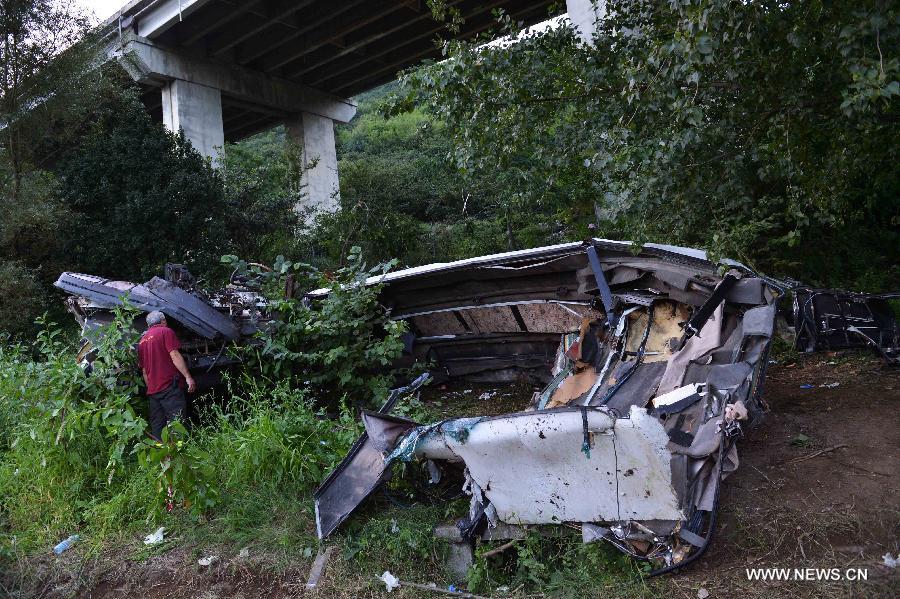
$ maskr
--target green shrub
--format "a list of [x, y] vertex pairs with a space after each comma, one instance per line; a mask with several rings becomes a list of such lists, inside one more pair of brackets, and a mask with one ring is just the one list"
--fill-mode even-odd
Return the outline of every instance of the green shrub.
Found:
[[270, 484], [276, 486], [289, 483], [296, 489], [313, 489], [343, 456], [361, 431], [357, 419], [344, 407], [336, 419], [329, 419], [322, 408], [315, 407], [312, 399], [304, 389], [293, 389], [285, 382], [271, 384], [245, 377], [240, 381], [229, 385], [227, 405], [213, 409], [208, 424], [197, 433], [196, 440], [210, 455], [217, 457], [218, 477], [224, 489], [231, 490], [249, 485]]
[[[262, 334], [263, 344], [257, 351], [258, 366], [263, 375], [271, 379], [289, 381], [324, 404], [335, 406], [346, 400], [372, 404], [385, 397], [392, 380], [390, 367], [401, 354], [404, 346], [402, 336], [406, 329], [405, 322], [391, 320], [389, 311], [379, 304], [378, 297], [383, 285], [366, 283], [368, 278], [386, 274], [396, 262], [380, 263], [370, 269], [363, 260], [360, 247], [352, 247], [346, 266], [327, 274], [306, 263], [296, 263], [278, 257], [271, 271], [262, 271], [233, 256], [223, 256], [222, 261], [231, 264], [246, 275], [258, 277], [269, 294], [271, 307], [278, 315], [266, 333]], [[308, 290], [317, 287], [326, 289], [328, 293], [309, 306], [296, 292], [289, 299], [283, 295], [287, 287]]]
[[[390, 382], [390, 366], [401, 350], [402, 325], [393, 322], [377, 301], [379, 286], [365, 286], [366, 276], [387, 272], [390, 264], [368, 269], [355, 252], [332, 280], [317, 271], [281, 260], [265, 283], [267, 290], [282, 288], [288, 273], [294, 274], [308, 284], [326, 284], [332, 292], [313, 309], [294, 298], [274, 302], [280, 319], [258, 353], [261, 369], [250, 368], [228, 380], [223, 404], [199, 410], [200, 422], [190, 433], [180, 422], [169, 425], [159, 442], [148, 438], [134, 347], [139, 336], [131, 327], [136, 313], [124, 308], [117, 311], [115, 321], [92, 339], [97, 355], [89, 375], [75, 362], [75, 341], [46, 318], [40, 319], [34, 344], [0, 343], [0, 559], [47, 546], [76, 531], [100, 544], [106, 536], [137, 526], [144, 530], [166, 518], [166, 506], [175, 511], [167, 527], [184, 515], [224, 523], [227, 530], [250, 527], [277, 543], [315, 545], [310, 492], [343, 457], [362, 429], [348, 407], [348, 400], [370, 400], [383, 394]], [[285, 524], [281, 534], [263, 529], [276, 517]], [[262, 506], [280, 506], [278, 514]], [[331, 417], [325, 412], [323, 400], [327, 400]]]
[[0, 260], [0, 333], [19, 334], [30, 331], [33, 327], [33, 317], [41, 313], [47, 303], [39, 282], [34, 272], [26, 267], [20, 262]]
[[132, 404], [137, 388], [132, 347], [136, 336], [129, 326], [134, 313], [122, 308], [96, 343], [97, 355], [91, 375], [86, 374], [74, 360], [74, 345], [54, 323], [39, 318], [40, 329], [33, 346], [33, 354], [21, 344], [0, 348], [0, 420], [4, 424], [0, 447], [0, 535], [8, 529], [26, 537], [26, 544], [46, 542], [79, 525], [81, 512], [93, 509], [98, 503], [119, 493], [135, 462], [133, 455], [146, 428], [146, 422]]

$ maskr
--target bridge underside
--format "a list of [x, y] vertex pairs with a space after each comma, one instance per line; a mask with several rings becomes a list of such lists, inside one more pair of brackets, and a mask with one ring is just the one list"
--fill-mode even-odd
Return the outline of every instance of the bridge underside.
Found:
[[[210, 59], [242, 67], [268, 76], [311, 87], [339, 97], [350, 97], [395, 79], [398, 71], [420, 63], [424, 60], [442, 58], [434, 40], [451, 37], [469, 39], [496, 26], [493, 11], [501, 9], [529, 26], [549, 18], [552, 0], [449, 0], [446, 5], [460, 11], [464, 21], [458, 33], [452, 34], [435, 18], [424, 0], [370, 0], [269, 2], [249, 0], [211, 0], [191, 3], [192, 12], [185, 15], [187, 0], [182, 0], [181, 19], [162, 31], [150, 30], [156, 23], [143, 23], [140, 11], [135, 16], [137, 35], [151, 39], [160, 46], [171, 47]], [[265, 111], [250, 103], [223, 99], [226, 141], [237, 140], [284, 120], [278, 111]], [[160, 103], [150, 100], [150, 108]]]
[[182, 129], [197, 149], [216, 161], [223, 142], [239, 140], [283, 122], [316, 167], [308, 174], [311, 204], [328, 209], [336, 208], [337, 170], [332, 122], [348, 122], [356, 111], [350, 97], [395, 79], [398, 72], [429, 59], [441, 60], [440, 39], [471, 39], [496, 27], [495, 11], [502, 10], [526, 26], [548, 19], [554, 6], [558, 12], [567, 9], [577, 25], [590, 7], [591, 0], [447, 0], [446, 5], [463, 19], [455, 32], [436, 20], [425, 0], [133, 0], [103, 25], [110, 42], [110, 55], [116, 57], [145, 89], [144, 100], [149, 110], [174, 130]]
[[[239, 141], [260, 132], [268, 130], [291, 119], [291, 113], [230, 97], [226, 94], [222, 94], [221, 100], [223, 123], [223, 141], [231, 143]], [[143, 84], [141, 98], [148, 111], [155, 120], [165, 122], [163, 111], [162, 95], [158, 86], [147, 84]]]

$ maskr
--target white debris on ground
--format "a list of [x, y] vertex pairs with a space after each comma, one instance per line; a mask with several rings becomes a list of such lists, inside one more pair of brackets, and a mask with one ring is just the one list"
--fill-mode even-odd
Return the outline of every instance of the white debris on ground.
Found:
[[498, 394], [498, 391], [494, 390], [496, 391], [487, 391], [479, 395], [478, 399], [481, 400], [488, 400], [492, 398]]
[[839, 386], [841, 384], [838, 382], [830, 382], [832, 383], [827, 383], [820, 385], [820, 387], [827, 388], [835, 388]]
[[397, 578], [388, 571], [385, 571], [379, 579], [386, 585], [386, 589], [389, 593], [400, 586], [400, 582], [398, 578]]
[[249, 548], [245, 547], [246, 548], [242, 548], [238, 554], [239, 559], [247, 559], [249, 556]]
[[710, 595], [709, 591], [704, 588], [700, 588], [697, 593], [697, 598], [700, 599], [707, 599]]
[[205, 567], [208, 567], [215, 563], [219, 560], [219, 556], [215, 555], [213, 555], [206, 557], [198, 559], [198, 565]]
[[900, 562], [900, 553], [895, 559], [890, 553], [886, 553], [883, 557], [883, 561], [884, 565], [888, 567], [893, 569], [897, 567]]
[[165, 527], [159, 527], [155, 532], [147, 535], [144, 539], [144, 544], [150, 546], [160, 543], [164, 540]]

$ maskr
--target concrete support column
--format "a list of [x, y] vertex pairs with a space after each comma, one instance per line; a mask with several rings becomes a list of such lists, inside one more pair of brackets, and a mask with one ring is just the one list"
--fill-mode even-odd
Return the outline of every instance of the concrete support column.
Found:
[[181, 130], [197, 151], [211, 159], [214, 166], [218, 165], [220, 152], [224, 144], [224, 130], [222, 112], [221, 93], [218, 89], [182, 80], [174, 79], [162, 88], [162, 99], [163, 121], [166, 127], [175, 133]]
[[593, 33], [594, 35], [597, 20], [605, 14], [605, 0], [566, 0], [567, 11], [569, 19], [577, 29], [583, 41], [588, 44], [592, 43]]
[[335, 142], [334, 125], [332, 119], [315, 114], [304, 112], [286, 123], [287, 132], [293, 141], [302, 148], [301, 159], [304, 169], [308, 165], [314, 163], [313, 167], [305, 171], [302, 180], [305, 185], [306, 197], [295, 207], [298, 211], [310, 209], [315, 212], [335, 212], [339, 206], [339, 190], [338, 171]]

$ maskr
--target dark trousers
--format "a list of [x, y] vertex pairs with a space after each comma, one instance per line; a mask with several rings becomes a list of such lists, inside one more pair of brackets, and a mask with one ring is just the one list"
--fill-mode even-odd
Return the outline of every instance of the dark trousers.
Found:
[[149, 415], [152, 434], [156, 439], [161, 439], [162, 429], [174, 420], [179, 420], [185, 415], [186, 405], [186, 397], [177, 377], [166, 390], [152, 394], [148, 394], [149, 402]]

